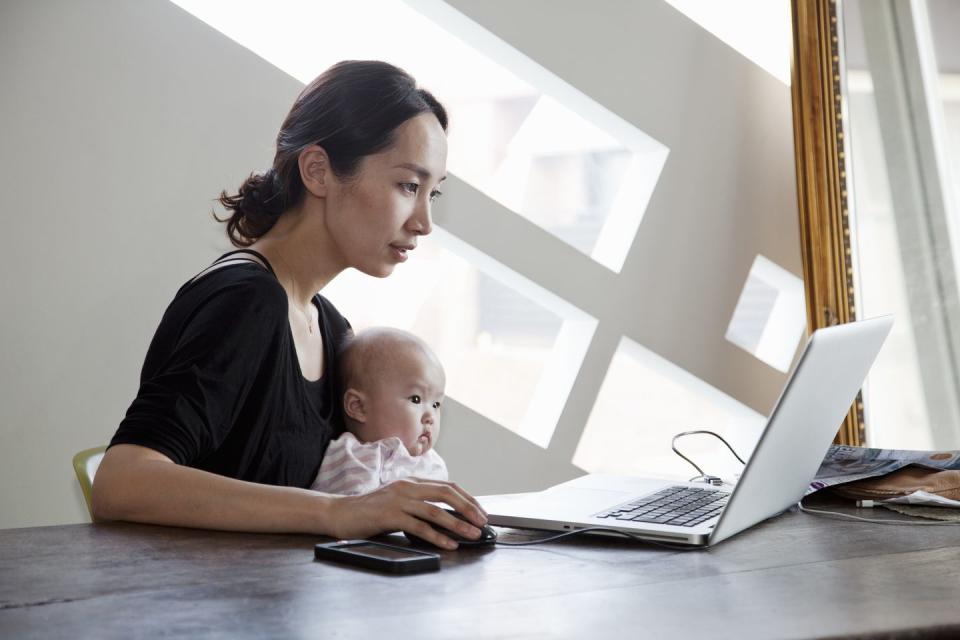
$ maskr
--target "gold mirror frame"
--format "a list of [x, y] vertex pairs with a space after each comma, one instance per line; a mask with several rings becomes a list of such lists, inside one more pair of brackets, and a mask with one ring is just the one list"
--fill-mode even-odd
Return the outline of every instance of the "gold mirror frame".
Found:
[[[797, 187], [803, 274], [809, 331], [855, 320], [855, 304], [844, 146], [840, 74], [840, 49], [836, 0], [791, 0], [793, 33], [792, 94]], [[848, 413], [835, 440], [837, 444], [861, 446], [865, 443], [862, 392]]]

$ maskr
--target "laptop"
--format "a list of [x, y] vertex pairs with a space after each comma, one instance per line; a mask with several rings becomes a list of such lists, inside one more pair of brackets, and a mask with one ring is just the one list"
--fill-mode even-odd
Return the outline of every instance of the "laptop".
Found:
[[563, 532], [597, 526], [633, 534], [636, 538], [694, 546], [711, 546], [787, 509], [802, 499], [892, 326], [891, 315], [822, 329], [814, 331], [770, 416], [760, 438], [736, 486], [732, 489], [699, 483], [687, 483], [651, 478], [589, 474], [533, 494], [480, 497], [491, 525]]

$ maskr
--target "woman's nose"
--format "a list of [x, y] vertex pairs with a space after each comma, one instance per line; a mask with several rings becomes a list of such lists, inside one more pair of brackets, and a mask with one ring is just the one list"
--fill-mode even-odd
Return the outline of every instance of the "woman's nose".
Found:
[[421, 202], [417, 207], [410, 219], [408, 228], [419, 235], [429, 235], [432, 231], [432, 225], [431, 206], [429, 202]]

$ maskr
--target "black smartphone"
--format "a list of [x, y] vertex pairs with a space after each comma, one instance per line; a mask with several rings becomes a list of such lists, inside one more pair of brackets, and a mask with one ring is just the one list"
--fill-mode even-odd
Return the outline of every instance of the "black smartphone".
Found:
[[361, 567], [393, 574], [411, 574], [441, 570], [439, 554], [365, 540], [342, 540], [336, 542], [315, 544], [315, 560], [327, 560], [343, 564]]

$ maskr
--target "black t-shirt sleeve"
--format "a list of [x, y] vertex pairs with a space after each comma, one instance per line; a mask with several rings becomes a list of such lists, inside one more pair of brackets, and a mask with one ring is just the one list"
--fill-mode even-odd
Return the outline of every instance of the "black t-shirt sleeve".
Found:
[[147, 354], [139, 391], [110, 444], [136, 444], [156, 450], [179, 464], [194, 465], [219, 448], [227, 437], [251, 389], [273, 371], [271, 360], [281, 353], [288, 320], [286, 296], [271, 275], [255, 276], [212, 288], [204, 280], [218, 280], [215, 274], [209, 274], [180, 293], [165, 314]]

